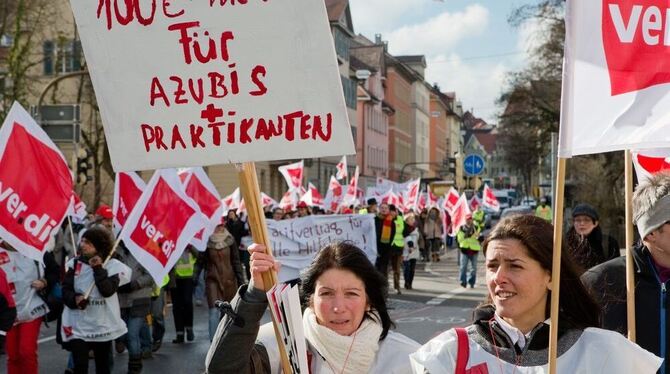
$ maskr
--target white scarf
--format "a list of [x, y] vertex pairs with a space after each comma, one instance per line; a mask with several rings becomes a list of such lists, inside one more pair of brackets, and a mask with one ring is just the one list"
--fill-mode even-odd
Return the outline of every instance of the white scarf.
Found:
[[373, 363], [379, 348], [379, 339], [383, 329], [379, 323], [370, 319], [364, 319], [356, 333], [349, 336], [343, 336], [328, 328], [318, 324], [316, 316], [311, 308], [306, 308], [303, 314], [303, 324], [307, 341], [321, 354], [336, 374], [343, 373], [359, 374], [368, 372]]

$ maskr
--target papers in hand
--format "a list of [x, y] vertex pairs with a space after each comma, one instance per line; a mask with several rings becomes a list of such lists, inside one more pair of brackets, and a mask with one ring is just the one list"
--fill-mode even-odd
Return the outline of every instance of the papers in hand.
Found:
[[289, 360], [293, 373], [309, 373], [306, 346], [302, 320], [302, 313], [298, 288], [297, 285], [290, 286], [289, 284], [277, 283], [267, 293], [270, 309], [279, 330], [282, 340], [280, 349], [284, 349]]

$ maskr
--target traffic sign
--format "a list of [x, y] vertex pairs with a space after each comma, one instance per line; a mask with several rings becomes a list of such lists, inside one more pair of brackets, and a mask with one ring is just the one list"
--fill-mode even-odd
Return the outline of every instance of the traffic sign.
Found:
[[481, 174], [484, 168], [485, 164], [484, 159], [480, 156], [476, 154], [471, 154], [466, 156], [464, 160], [464, 168], [465, 172], [468, 176], [472, 176]]

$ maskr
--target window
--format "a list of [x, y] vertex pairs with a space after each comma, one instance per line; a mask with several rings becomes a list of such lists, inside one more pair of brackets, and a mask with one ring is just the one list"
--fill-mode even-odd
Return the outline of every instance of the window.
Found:
[[347, 107], [353, 109], [357, 109], [357, 89], [355, 81], [343, 76], [341, 76], [345, 100]]
[[44, 60], [43, 65], [44, 71], [44, 75], [57, 75], [59, 74], [80, 71], [82, 67], [82, 61], [81, 42], [77, 40], [64, 40], [56, 41], [48, 40], [43, 42], [43, 48]]

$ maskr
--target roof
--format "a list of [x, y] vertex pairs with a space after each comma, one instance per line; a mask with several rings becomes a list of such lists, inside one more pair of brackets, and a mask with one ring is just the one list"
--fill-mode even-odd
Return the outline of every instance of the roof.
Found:
[[336, 22], [340, 19], [348, 4], [348, 0], [325, 0], [329, 21]]
[[421, 63], [425, 65], [426, 64], [425, 57], [424, 55], [404, 55], [400, 56], [396, 56], [396, 58], [400, 61], [404, 63]]
[[487, 154], [491, 154], [495, 151], [496, 147], [496, 142], [498, 134], [492, 131], [490, 132], [475, 132], [474, 135], [477, 139], [479, 143], [483, 146]]

